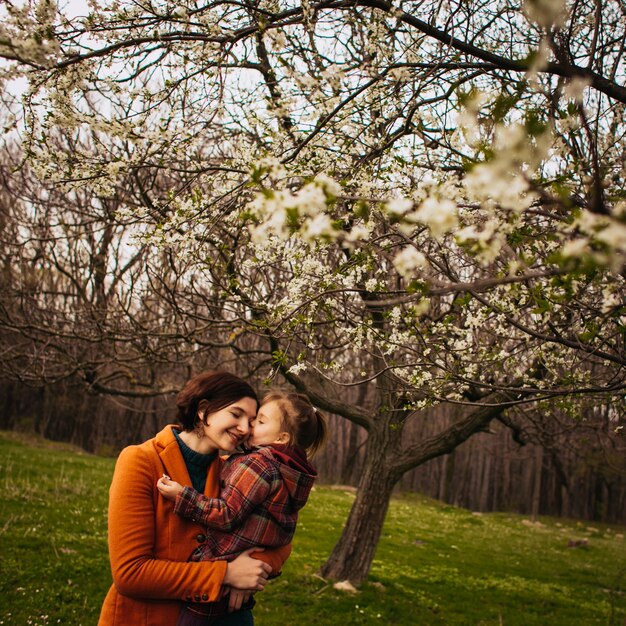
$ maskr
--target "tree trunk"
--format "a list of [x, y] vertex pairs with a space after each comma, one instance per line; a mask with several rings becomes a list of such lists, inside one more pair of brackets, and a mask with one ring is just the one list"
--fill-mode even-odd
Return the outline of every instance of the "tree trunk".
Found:
[[437, 498], [447, 503], [449, 495], [449, 484], [448, 475], [452, 473], [453, 459], [453, 452], [449, 455], [445, 455], [442, 459], [439, 459], [440, 470], [437, 493]]
[[335, 546], [328, 559], [321, 569], [321, 576], [334, 580], [348, 580], [355, 585], [361, 583], [367, 578], [383, 526], [393, 488], [401, 476], [390, 470], [382, 453], [376, 454], [371, 447], [366, 455], [362, 474], [358, 487], [357, 496], [351, 510], [339, 541]]
[[540, 510], [542, 477], [543, 461], [543, 448], [540, 446], [536, 446], [535, 451], [535, 461], [534, 465], [535, 469], [533, 491], [531, 510], [531, 515], [533, 520], [537, 520]]
[[343, 467], [341, 475], [341, 484], [351, 484], [352, 482], [355, 471], [360, 447], [358, 443], [359, 430], [359, 426], [351, 422], [347, 422], [349, 430], [349, 438], [346, 453], [346, 460]]
[[511, 472], [511, 463], [512, 465], [510, 439], [508, 439], [510, 435], [506, 433], [507, 438], [504, 445], [506, 451], [502, 461], [502, 472], [500, 508], [507, 511], [512, 509], [512, 499], [510, 494], [512, 489]]
[[491, 482], [491, 457], [488, 452], [488, 450], [483, 449], [481, 456], [482, 458], [482, 466], [480, 474], [480, 486], [479, 507], [479, 511], [489, 511], [489, 501]]

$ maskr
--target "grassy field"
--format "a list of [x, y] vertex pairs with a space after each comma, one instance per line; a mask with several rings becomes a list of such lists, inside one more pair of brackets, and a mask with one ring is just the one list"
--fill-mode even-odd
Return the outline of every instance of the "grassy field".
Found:
[[[626, 528], [553, 519], [530, 520], [513, 514], [475, 514], [414, 495], [394, 498], [368, 583], [355, 594], [339, 591], [315, 574], [338, 536], [354, 495], [344, 489], [317, 488], [302, 514], [292, 556], [283, 573], [258, 599], [255, 615], [257, 626], [376, 624], [429, 625], [559, 626], [626, 625]], [[111, 581], [106, 546], [106, 499], [114, 460], [81, 454], [71, 448], [42, 441], [26, 445], [23, 438], [0, 432], [0, 625], [33, 626], [60, 624], [71, 626], [95, 626], [100, 604]], [[568, 547], [569, 541], [588, 540], [584, 547]]]

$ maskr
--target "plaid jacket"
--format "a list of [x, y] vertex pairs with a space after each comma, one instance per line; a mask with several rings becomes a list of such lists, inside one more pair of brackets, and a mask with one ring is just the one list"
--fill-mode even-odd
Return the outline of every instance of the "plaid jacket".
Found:
[[209, 531], [200, 551], [193, 555], [193, 560], [205, 560], [220, 559], [231, 561], [243, 551], [252, 547], [275, 547], [289, 544], [295, 531], [298, 512], [305, 504], [316, 477], [316, 471], [307, 461], [304, 452], [296, 448], [284, 446], [266, 446], [255, 449], [250, 454], [233, 454], [224, 464], [221, 476], [221, 490], [219, 498], [209, 498], [186, 486], [176, 500], [175, 511], [184, 518], [203, 524]]
[[[277, 445], [257, 448], [250, 453], [232, 455], [224, 464], [221, 476], [221, 490], [219, 498], [209, 498], [186, 486], [176, 500], [175, 512], [185, 518], [207, 526], [206, 541], [190, 556], [193, 561], [210, 560], [224, 560], [231, 561], [243, 551], [252, 547], [277, 547], [290, 543], [294, 534], [299, 510], [305, 505], [317, 474], [314, 468], [309, 464], [303, 451], [297, 448]], [[190, 619], [192, 613], [205, 617], [196, 623], [209, 623], [206, 619], [226, 613], [226, 601], [216, 603], [188, 605], [183, 611]]]

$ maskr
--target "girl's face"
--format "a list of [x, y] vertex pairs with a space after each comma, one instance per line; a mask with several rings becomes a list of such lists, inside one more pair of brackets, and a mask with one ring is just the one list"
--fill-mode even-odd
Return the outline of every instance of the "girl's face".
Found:
[[273, 401], [261, 406], [256, 416], [251, 425], [252, 429], [248, 444], [256, 446], [285, 443], [289, 443], [289, 435], [282, 428], [282, 411], [277, 401]]
[[[255, 417], [258, 403], [252, 398], [244, 397], [236, 402], [208, 415], [202, 428], [206, 443], [210, 449], [231, 452], [246, 439], [250, 431], [250, 424]], [[199, 416], [202, 420], [202, 412], [200, 411]]]

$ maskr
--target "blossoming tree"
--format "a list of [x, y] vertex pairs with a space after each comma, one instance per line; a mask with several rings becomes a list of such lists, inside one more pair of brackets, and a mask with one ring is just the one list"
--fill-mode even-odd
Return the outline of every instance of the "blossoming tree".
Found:
[[[168, 252], [177, 276], [170, 303], [198, 323], [216, 317], [228, 330], [223, 342], [248, 358], [271, 358], [271, 376], [279, 372], [323, 408], [361, 425], [368, 433], [366, 459], [356, 500], [341, 538], [322, 571], [328, 577], [361, 582], [369, 572], [392, 489], [405, 471], [451, 450], [513, 406], [547, 401], [576, 415], [578, 397], [612, 404], [616, 432], [623, 417], [624, 372], [626, 219], [624, 141], [626, 104], [623, 6], [615, 0], [567, 5], [563, 0], [481, 3], [362, 0], [306, 2], [264, 0], [246, 3], [92, 2], [88, 14], [74, 15], [48, 1], [8, 7], [0, 35], [6, 88], [18, 77], [29, 80], [21, 110], [12, 106], [6, 127], [19, 130], [30, 161], [41, 177], [69, 190], [86, 186], [105, 198], [120, 177], [138, 171], [162, 171], [186, 181], [156, 203], [119, 207], [117, 220], [138, 224], [142, 243]], [[411, 441], [409, 426], [443, 401], [459, 407], [457, 421], [427, 440]], [[80, 137], [88, 129], [105, 149], [58, 149], [50, 139], [62, 131]], [[359, 406], [348, 401], [350, 388], [366, 389]], [[192, 325], [200, 342], [203, 324]]]

